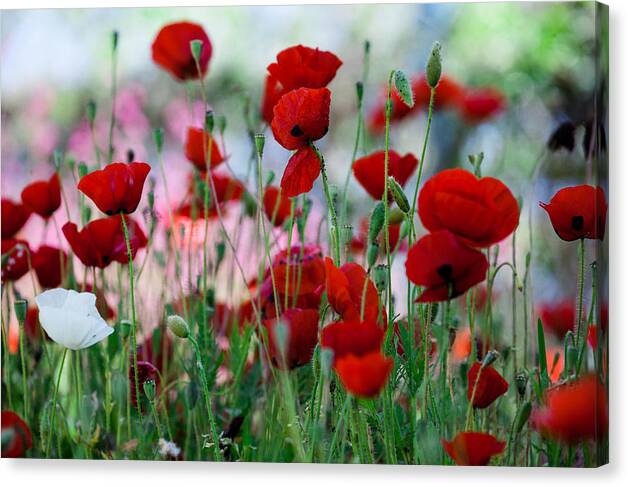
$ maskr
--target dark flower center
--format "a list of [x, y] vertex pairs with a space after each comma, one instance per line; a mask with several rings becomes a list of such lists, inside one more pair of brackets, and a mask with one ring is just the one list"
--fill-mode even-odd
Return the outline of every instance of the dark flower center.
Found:
[[584, 220], [583, 216], [573, 216], [572, 219], [571, 224], [573, 229], [577, 231], [581, 231], [583, 228], [584, 224]]
[[449, 264], [444, 264], [442, 265], [436, 269], [437, 274], [445, 281], [449, 283], [453, 281], [453, 267]]
[[304, 133], [298, 124], [296, 125], [294, 125], [290, 132], [293, 137], [299, 137], [304, 135]]

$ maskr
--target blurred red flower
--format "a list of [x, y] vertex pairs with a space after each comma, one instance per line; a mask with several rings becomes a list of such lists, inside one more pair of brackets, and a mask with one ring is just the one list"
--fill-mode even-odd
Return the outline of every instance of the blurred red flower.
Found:
[[290, 217], [291, 211], [291, 202], [289, 198], [284, 195], [281, 189], [275, 186], [269, 186], [264, 190], [263, 201], [263, 206], [265, 214], [274, 226], [281, 226]]
[[[221, 152], [218, 144], [214, 138], [206, 131], [200, 128], [194, 127], [188, 127], [185, 145], [185, 157], [191, 162], [201, 171], [206, 171], [207, 167], [207, 162], [211, 163], [212, 169], [222, 163], [225, 159]], [[211, 141], [211, 160], [207, 161], [207, 155], [210, 149], [210, 139]]]
[[[435, 90], [434, 105], [434, 110], [441, 110], [457, 106], [464, 95], [465, 90], [462, 85], [449, 76], [443, 74], [441, 77]], [[431, 89], [427, 82], [425, 74], [413, 80], [412, 86], [416, 108], [428, 109]]]
[[[368, 232], [369, 222], [368, 218], [365, 217], [360, 220], [358, 234], [353, 237], [350, 244], [351, 251], [355, 253], [363, 252], [366, 249], [368, 241]], [[394, 224], [390, 223], [388, 229], [389, 244], [392, 252], [396, 248], [400, 238], [401, 224]], [[382, 252], [386, 251], [385, 250], [384, 234], [382, 230], [376, 241], [379, 245]], [[407, 246], [403, 243], [399, 245], [399, 250], [405, 250]]]
[[268, 66], [268, 71], [281, 85], [287, 91], [302, 88], [322, 88], [328, 85], [333, 79], [342, 62], [337, 56], [330, 52], [312, 48], [297, 44], [282, 51], [277, 56], [277, 61]]
[[608, 401], [605, 386], [593, 375], [586, 375], [572, 382], [563, 384], [546, 390], [544, 397], [544, 404], [535, 408], [532, 412], [530, 420], [532, 426], [544, 436], [569, 444], [574, 444], [584, 440], [597, 440], [607, 435], [608, 429]]
[[485, 279], [488, 266], [488, 261], [482, 252], [466, 247], [455, 235], [446, 230], [440, 230], [433, 233], [423, 236], [409, 249], [406, 264], [406, 274], [409, 280], [415, 284], [426, 288], [418, 299], [419, 302], [428, 302], [443, 301], [458, 296]]
[[[353, 172], [357, 180], [368, 193], [376, 200], [382, 199], [385, 186], [385, 151], [378, 151], [355, 161], [353, 167]], [[390, 149], [388, 164], [388, 175], [393, 177], [403, 187], [418, 165], [418, 161], [416, 157], [410, 153], [401, 156], [396, 152]], [[391, 203], [393, 198], [388, 198]]]
[[597, 326], [595, 325], [590, 325], [589, 327], [588, 325], [587, 341], [590, 347], [594, 350], [596, 350], [598, 345], [598, 337]]
[[81, 178], [78, 184], [78, 189], [94, 202], [101, 211], [110, 216], [119, 213], [132, 213], [136, 210], [141, 198], [144, 182], [150, 170], [150, 166], [143, 162], [137, 162], [125, 163], [115, 162], [107, 165], [104, 169], [94, 171]]
[[[153, 380], [156, 386], [156, 390], [158, 390], [159, 384], [159, 371], [153, 364], [147, 361], [138, 361], [137, 364], [138, 377], [139, 391], [141, 396], [143, 396], [143, 384], [149, 380]], [[135, 370], [132, 358], [130, 358], [129, 371], [129, 380], [131, 384], [130, 391], [131, 389], [131, 399], [133, 405], [137, 405], [137, 397], [134, 384], [135, 384]]]
[[[388, 95], [388, 89], [385, 85], [380, 91], [376, 102], [368, 115], [367, 125], [370, 131], [374, 133], [381, 133], [385, 130], [386, 116], [386, 107]], [[391, 92], [391, 109], [390, 120], [391, 124], [402, 120], [415, 111], [413, 107], [409, 107], [402, 99], [394, 86]]]
[[[318, 341], [318, 326], [319, 314], [317, 309], [307, 309], [291, 308], [284, 311], [279, 321], [275, 318], [266, 320], [262, 322], [268, 331], [269, 339], [269, 351], [274, 365], [283, 368], [293, 369], [305, 365], [309, 362]], [[281, 322], [286, 326], [285, 349], [282, 354], [280, 339], [277, 335], [277, 322]]]
[[[120, 214], [108, 218], [98, 219], [89, 223], [79, 232], [76, 224], [68, 222], [63, 226], [62, 230], [73, 251], [85, 266], [92, 267], [106, 268], [109, 264], [115, 261], [124, 264], [129, 263]], [[126, 217], [132, 256], [134, 257], [139, 249], [145, 247], [147, 243], [147, 238], [139, 225], [131, 217]]]
[[488, 464], [493, 456], [500, 454], [505, 450], [506, 442], [499, 441], [491, 435], [486, 433], [468, 431], [458, 433], [451, 442], [441, 439], [441, 442], [445, 450], [455, 463], [460, 466], [484, 466]]
[[312, 148], [307, 146], [299, 149], [291, 156], [285, 168], [280, 185], [286, 197], [292, 197], [309, 192], [312, 188], [315, 181], [319, 176], [321, 168], [321, 163], [316, 151]]
[[[470, 402], [473, 397], [473, 407], [481, 409], [489, 406], [498, 398], [507, 392], [509, 385], [507, 381], [490, 365], [481, 369], [481, 362], [475, 362], [468, 371], [467, 376], [467, 398]], [[475, 395], [472, 394], [475, 387]]]
[[15, 281], [25, 275], [29, 270], [29, 255], [30, 249], [27, 241], [11, 238], [9, 239], [2, 239], [1, 244], [2, 263], [1, 274], [1, 279], [3, 283], [7, 281]]
[[27, 424], [20, 416], [13, 412], [8, 410], [2, 411], [0, 420], [2, 433], [2, 446], [1, 455], [5, 458], [19, 458], [25, 456], [26, 451], [32, 448], [32, 437], [31, 432]]
[[351, 354], [360, 357], [375, 352], [379, 352], [384, 339], [385, 330], [374, 321], [367, 320], [362, 322], [358, 321], [342, 321], [332, 323], [324, 327], [321, 333], [321, 347], [332, 349], [334, 353], [334, 361]]
[[39, 283], [42, 288], [54, 288], [59, 287], [62, 281], [64, 269], [67, 267], [67, 254], [61, 249], [43, 244], [32, 256], [32, 265], [36, 273]]
[[377, 351], [361, 356], [350, 354], [336, 360], [335, 369], [343, 385], [348, 392], [357, 397], [369, 399], [377, 397], [384, 386], [385, 386], [394, 364], [394, 359], [384, 356], [381, 352]]
[[2, 198], [1, 203], [1, 239], [7, 239], [13, 237], [24, 225], [31, 215], [31, 211], [26, 206], [6, 198]]
[[[338, 268], [329, 257], [325, 257], [327, 298], [332, 308], [346, 321], [370, 321], [377, 322], [380, 315], [380, 302], [377, 290], [363, 267], [356, 263], [347, 263]], [[384, 309], [381, 313], [383, 322], [386, 322]], [[364, 301], [364, 313], [361, 319], [361, 309]]]
[[418, 212], [423, 225], [430, 231], [446, 229], [455, 234], [466, 244], [473, 247], [488, 247], [503, 240], [515, 230], [519, 221], [519, 206], [511, 192], [500, 180], [490, 177], [478, 178], [470, 172], [462, 169], [448, 169], [440, 172], [428, 180], [421, 190], [418, 200]]
[[286, 288], [286, 281], [289, 281], [288, 288], [288, 294], [290, 297], [310, 294], [324, 287], [326, 274], [325, 265], [322, 256], [322, 252], [319, 246], [312, 244], [303, 245], [303, 254], [301, 257], [301, 245], [293, 245], [290, 250], [284, 249], [275, 256], [273, 260], [273, 270], [276, 287], [279, 292], [284, 293]]
[[189, 22], [179, 22], [166, 25], [160, 30], [152, 44], [152, 57], [153, 61], [167, 71], [173, 76], [180, 81], [192, 79], [198, 79], [199, 75], [197, 66], [192, 55], [190, 43], [194, 40], [203, 41], [199, 63], [202, 75], [206, 74], [208, 66], [212, 53], [212, 45], [206, 33], [200, 25]]
[[309, 88], [299, 88], [283, 95], [273, 109], [274, 116], [271, 125], [272, 131], [277, 142], [285, 148], [291, 150], [295, 150], [308, 145], [312, 141], [320, 139], [327, 133], [329, 125], [329, 115], [331, 99], [331, 92], [326, 88], [315, 89]]
[[540, 203], [541, 207], [548, 213], [552, 225], [556, 233], [562, 240], [569, 241], [580, 239], [604, 239], [607, 210], [605, 194], [603, 188], [586, 185], [562, 188], [554, 195], [549, 203]]
[[47, 220], [61, 206], [61, 191], [59, 178], [56, 172], [48, 181], [44, 180], [34, 182], [26, 186], [21, 193], [21, 197], [23, 204], [33, 212]]
[[543, 325], [544, 330], [551, 333], [561, 341], [568, 331], [574, 331], [576, 322], [576, 308], [574, 300], [564, 299], [565, 300], [542, 303], [539, 308], [538, 313]]
[[261, 111], [262, 119], [270, 125], [274, 116], [273, 109], [279, 99], [288, 91], [284, 89], [276, 78], [269, 74], [266, 77], [264, 87], [263, 96], [261, 104]]
[[464, 120], [470, 123], [479, 123], [483, 122], [505, 110], [506, 106], [506, 102], [502, 93], [496, 89], [492, 88], [481, 88], [477, 89], [466, 90], [459, 102], [459, 107], [460, 113]]

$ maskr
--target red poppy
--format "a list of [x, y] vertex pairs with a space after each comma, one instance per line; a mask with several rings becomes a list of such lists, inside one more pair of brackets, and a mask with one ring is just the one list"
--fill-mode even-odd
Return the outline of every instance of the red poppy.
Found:
[[208, 66], [212, 53], [212, 45], [203, 28], [198, 24], [187, 22], [179, 22], [166, 25], [160, 30], [152, 44], [152, 55], [153, 61], [169, 72], [177, 79], [181, 81], [192, 79], [198, 79], [199, 75], [198, 68], [192, 54], [190, 43], [194, 40], [202, 40], [202, 47], [199, 62], [202, 77], [206, 74]]
[[264, 211], [269, 220], [276, 226], [280, 226], [291, 216], [291, 202], [289, 198], [284, 195], [281, 189], [275, 186], [269, 186], [264, 190], [263, 201], [263, 205]]
[[324, 286], [326, 273], [325, 265], [322, 256], [322, 250], [316, 245], [310, 244], [303, 247], [303, 255], [301, 258], [301, 245], [296, 245], [292, 246], [289, 253], [286, 248], [276, 255], [273, 260], [273, 272], [276, 286], [279, 292], [283, 292], [286, 288], [286, 281], [289, 280], [288, 291], [289, 296], [312, 294]]
[[483, 88], [481, 89], [467, 90], [461, 98], [459, 104], [460, 113], [464, 120], [470, 123], [481, 123], [498, 114], [506, 108], [506, 102], [501, 92], [493, 88]]
[[328, 85], [335, 76], [342, 62], [337, 56], [330, 52], [312, 48], [301, 45], [296, 45], [281, 51], [277, 56], [277, 61], [268, 66], [268, 71], [282, 86], [287, 91], [302, 88], [322, 88]]
[[576, 322], [576, 309], [574, 300], [565, 299], [561, 301], [541, 304], [539, 311], [539, 316], [542, 322], [544, 330], [551, 333], [558, 338], [562, 340], [568, 331], [574, 331]]
[[[274, 318], [283, 312], [284, 307], [293, 307], [303, 309], [319, 309], [321, 301], [322, 292], [324, 291], [324, 280], [314, 288], [311, 292], [303, 293], [300, 292], [300, 287], [296, 286], [296, 280], [298, 276], [298, 267], [291, 265], [289, 270], [292, 281], [286, 296], [285, 279], [282, 279], [281, 286], [276, 281], [276, 290], [278, 302], [275, 301], [275, 292], [273, 289], [273, 282], [269, 271], [259, 290], [261, 305], [261, 315], [265, 318]], [[315, 276], [309, 276], [314, 278], [314, 283], [319, 278]]]
[[488, 247], [503, 240], [516, 229], [519, 219], [519, 208], [516, 200], [509, 189], [500, 180], [490, 177], [478, 178], [468, 171], [461, 169], [449, 169], [438, 173], [427, 181], [421, 190], [418, 200], [418, 212], [424, 227], [430, 231], [446, 229], [455, 234], [468, 245], [474, 247]]
[[558, 236], [565, 241], [573, 241], [579, 239], [596, 239], [603, 240], [605, 232], [607, 205], [603, 188], [584, 185], [572, 187], [567, 187], [560, 190], [554, 195], [549, 203], [540, 203], [540, 205], [548, 214], [553, 227]]
[[[138, 361], [137, 364], [140, 399], [144, 395], [143, 390], [143, 384], [150, 380], [155, 381], [156, 389], [159, 385], [159, 371], [153, 364], [147, 361]], [[137, 397], [135, 387], [135, 370], [133, 360], [131, 357], [129, 368], [129, 380], [131, 384], [131, 399], [133, 405], [137, 405]]]
[[469, 328], [465, 328], [462, 330], [457, 330], [455, 338], [453, 344], [451, 348], [451, 356], [454, 363], [461, 363], [467, 360], [472, 350], [472, 339], [471, 332]]
[[321, 347], [332, 349], [334, 353], [334, 359], [337, 360], [350, 354], [359, 357], [375, 352], [379, 352], [384, 339], [384, 329], [375, 322], [376, 321], [344, 321], [332, 323], [323, 328], [321, 335]]
[[[446, 75], [442, 75], [435, 90], [434, 105], [434, 110], [442, 110], [458, 105], [461, 99], [464, 95], [464, 87], [452, 78]], [[412, 85], [415, 103], [416, 107], [428, 109], [431, 89], [427, 82], [425, 75], [413, 80]]]
[[[356, 321], [361, 319], [362, 304], [364, 301], [364, 312], [362, 320], [375, 322], [379, 320], [381, 306], [377, 289], [362, 266], [355, 263], [347, 263], [339, 268], [335, 266], [330, 258], [325, 257], [327, 298], [332, 308], [346, 321]], [[381, 309], [382, 321], [386, 323], [385, 311]]]
[[488, 261], [482, 252], [466, 247], [456, 236], [446, 230], [440, 230], [424, 236], [420, 239], [409, 249], [406, 264], [406, 274], [409, 280], [415, 284], [426, 288], [418, 299], [419, 302], [431, 302], [447, 300], [466, 292], [471, 287], [485, 279], [488, 266]]
[[284, 89], [276, 78], [269, 74], [265, 80], [262, 102], [261, 103], [261, 113], [262, 119], [270, 125], [274, 116], [273, 109], [279, 99], [288, 91]]
[[441, 439], [441, 442], [446, 452], [458, 466], [484, 466], [488, 464], [493, 456], [501, 454], [505, 450], [506, 442], [499, 441], [491, 435], [486, 433], [466, 431], [458, 433], [451, 442]]
[[141, 198], [144, 182], [150, 170], [150, 166], [142, 162], [121, 163], [115, 162], [107, 165], [104, 169], [94, 171], [81, 178], [78, 184], [78, 189], [94, 202], [101, 211], [108, 215], [123, 213], [129, 214], [135, 211]]
[[9, 199], [2, 198], [1, 203], [1, 238], [4, 239], [12, 238], [24, 225], [31, 215], [31, 211], [26, 206], [19, 203], [16, 203]]
[[[368, 193], [375, 199], [382, 199], [385, 186], [385, 151], [378, 151], [355, 161], [353, 167], [353, 172], [357, 180]], [[418, 161], [416, 157], [410, 153], [400, 156], [396, 151], [389, 151], [388, 170], [388, 175], [393, 177], [403, 187], [418, 165]], [[392, 201], [391, 197], [388, 201]]]
[[331, 98], [331, 92], [326, 88], [315, 89], [309, 88], [299, 88], [283, 95], [272, 110], [274, 114], [271, 126], [275, 138], [285, 149], [295, 150], [308, 145], [312, 141], [320, 139], [327, 133], [329, 125], [329, 117]]
[[34, 182], [26, 186], [21, 193], [21, 197], [23, 204], [33, 212], [45, 219], [51, 217], [56, 210], [61, 206], [61, 191], [60, 182], [56, 172], [48, 181], [44, 180]]
[[575, 381], [557, 386], [546, 390], [544, 397], [544, 405], [535, 408], [531, 415], [531, 424], [544, 436], [569, 444], [574, 444], [584, 440], [596, 440], [607, 435], [608, 429], [608, 403], [606, 389], [593, 374], [579, 378]]
[[348, 392], [357, 397], [369, 399], [376, 398], [386, 384], [394, 364], [394, 359], [384, 356], [379, 350], [362, 356], [358, 356], [351, 354], [347, 355], [336, 360], [335, 369], [343, 385]]
[[548, 366], [548, 374], [550, 379], [552, 383], [558, 382], [564, 369], [564, 348], [561, 346], [551, 347], [551, 346], [546, 349], [546, 362]]
[[269, 352], [273, 361], [274, 365], [293, 369], [307, 364], [312, 357], [314, 349], [318, 341], [318, 327], [319, 315], [318, 310], [312, 309], [289, 308], [283, 313], [280, 320], [287, 328], [287, 341], [283, 357], [282, 354], [281, 345], [276, 334], [276, 328], [278, 321], [276, 318], [265, 320], [263, 324], [268, 331], [269, 339]]
[[[195, 127], [188, 127], [185, 148], [185, 157], [191, 162], [201, 171], [206, 171], [207, 167], [207, 155], [210, 149], [210, 134], [202, 129]], [[225, 159], [215, 138], [211, 137], [211, 160], [209, 161], [212, 169], [222, 163]]]
[[[74, 223], [68, 222], [63, 226], [62, 230], [73, 251], [85, 266], [104, 268], [114, 261], [124, 264], [129, 263], [120, 214], [112, 217], [94, 220], [83, 227], [80, 232]], [[145, 247], [147, 243], [147, 238], [138, 224], [129, 217], [125, 217], [129, 233], [129, 238], [133, 258], [139, 249]]]
[[67, 266], [67, 254], [62, 250], [58, 248], [46, 245], [42, 245], [32, 256], [32, 265], [35, 270], [38, 280], [42, 288], [56, 288], [61, 284], [64, 270]]
[[[509, 385], [507, 381], [490, 365], [481, 370], [481, 363], [477, 362], [472, 365], [467, 374], [468, 387], [467, 388], [467, 398], [470, 402], [473, 397], [473, 407], [482, 409], [488, 407], [498, 398], [507, 392]], [[475, 395], [472, 394], [475, 387]], [[480, 374], [478, 380], [478, 373]]]
[[281, 187], [286, 197], [292, 197], [309, 192], [312, 188], [315, 181], [319, 176], [321, 168], [320, 160], [315, 150], [309, 146], [301, 148], [292, 155], [287, 164], [282, 177], [281, 183]]
[[39, 321], [39, 309], [35, 306], [29, 306], [26, 315], [24, 325], [24, 330], [29, 342], [38, 342], [41, 338], [41, 329]]
[[0, 420], [2, 433], [2, 448], [1, 453], [3, 458], [17, 458], [24, 457], [27, 450], [32, 449], [32, 437], [30, 429], [24, 420], [18, 415], [11, 411], [6, 410], [1, 412], [1, 416]]
[[11, 281], [16, 281], [26, 274], [29, 270], [29, 255], [30, 249], [28, 244], [25, 240], [12, 239], [2, 239], [1, 244], [2, 263], [1, 276], [2, 282]]

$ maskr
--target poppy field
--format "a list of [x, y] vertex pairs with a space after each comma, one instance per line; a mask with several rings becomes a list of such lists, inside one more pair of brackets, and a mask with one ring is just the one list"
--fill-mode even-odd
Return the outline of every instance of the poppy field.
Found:
[[[335, 463], [414, 465], [597, 467], [608, 462], [608, 166], [607, 143], [608, 51], [606, 7], [592, 2], [573, 3], [355, 7], [243, 7], [195, 9], [139, 9], [133, 13], [148, 27], [132, 32], [113, 9], [68, 16], [24, 11], [3, 18], [2, 181], [2, 457], [58, 459]], [[100, 55], [74, 58], [81, 74], [64, 90], [5, 76], [20, 47], [20, 32], [47, 20], [94, 25]], [[389, 19], [406, 16], [395, 34], [381, 33]], [[312, 29], [278, 28], [311, 16]], [[531, 36], [507, 32], [521, 18]], [[266, 20], [278, 29], [274, 38], [259, 26]], [[235, 21], [251, 28], [235, 36]], [[252, 60], [239, 62], [243, 48]]]

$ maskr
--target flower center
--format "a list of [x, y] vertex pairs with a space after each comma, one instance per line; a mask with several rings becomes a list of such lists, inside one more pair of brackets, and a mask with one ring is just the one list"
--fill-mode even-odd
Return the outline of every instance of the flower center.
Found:
[[581, 231], [583, 228], [584, 224], [584, 220], [583, 216], [573, 216], [572, 219], [571, 224], [573, 229], [577, 231]]

